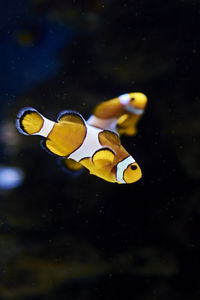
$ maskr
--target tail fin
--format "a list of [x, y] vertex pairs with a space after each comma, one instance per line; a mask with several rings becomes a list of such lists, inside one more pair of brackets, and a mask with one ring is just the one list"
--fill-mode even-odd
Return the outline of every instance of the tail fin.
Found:
[[38, 111], [33, 108], [26, 107], [22, 109], [18, 113], [16, 121], [16, 126], [19, 132], [25, 135], [29, 135], [36, 134], [40, 131], [42, 127], [44, 122], [44, 118], [43, 117]]

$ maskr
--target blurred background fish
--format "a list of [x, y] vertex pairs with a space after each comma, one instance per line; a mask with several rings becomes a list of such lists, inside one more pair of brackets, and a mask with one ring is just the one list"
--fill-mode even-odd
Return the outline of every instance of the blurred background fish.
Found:
[[142, 93], [137, 92], [133, 93], [127, 93], [120, 96], [107, 101], [103, 101], [95, 107], [92, 114], [87, 121], [87, 123], [98, 128], [102, 128], [110, 130], [120, 134], [120, 135], [124, 134], [130, 136], [136, 135], [137, 131], [136, 126], [143, 114], [145, 110], [147, 103], [147, 97]]

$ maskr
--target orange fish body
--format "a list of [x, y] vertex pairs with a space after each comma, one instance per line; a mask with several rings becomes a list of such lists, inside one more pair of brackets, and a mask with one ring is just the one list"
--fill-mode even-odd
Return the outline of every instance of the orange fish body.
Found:
[[124, 148], [121, 144], [119, 136], [113, 132], [106, 130], [97, 128], [86, 123], [86, 122], [81, 115], [75, 112], [69, 111], [62, 112], [59, 116], [56, 122], [49, 120], [46, 118], [33, 108], [25, 108], [19, 112], [17, 120], [17, 127], [20, 132], [27, 135], [39, 135], [45, 138], [43, 144], [44, 147], [50, 152], [62, 157], [66, 166], [72, 165], [78, 169], [83, 166], [89, 170], [91, 174], [95, 175], [107, 181], [115, 183], [131, 183], [140, 179], [142, 175], [140, 167], [135, 160]]
[[107, 101], [105, 101], [96, 106], [93, 112], [93, 115], [88, 119], [87, 123], [98, 128], [108, 129], [112, 131], [117, 132], [121, 135], [127, 135], [131, 136], [137, 134], [137, 124], [141, 117], [144, 112], [147, 102], [147, 97], [142, 93], [137, 92], [135, 93], [130, 93], [124, 94], [120, 96]]

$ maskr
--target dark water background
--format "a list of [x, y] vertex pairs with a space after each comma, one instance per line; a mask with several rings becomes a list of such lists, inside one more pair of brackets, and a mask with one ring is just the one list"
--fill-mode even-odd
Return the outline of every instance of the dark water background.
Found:
[[[49, 0], [15, 1], [8, 0], [0, 2], [0, 139], [1, 167], [18, 167], [24, 175], [21, 185], [13, 189], [1, 187], [0, 196], [0, 300], [32, 300], [49, 299], [86, 300], [102, 299], [107, 300], [200, 299], [200, 150], [200, 110], [199, 73], [200, 37], [199, 33], [200, 1], [188, 0], [158, 1], [113, 1], [77, 1]], [[24, 106], [32, 106], [54, 121], [62, 109], [78, 110], [85, 118], [89, 117], [94, 106], [101, 101], [132, 91], [139, 91], [147, 94], [149, 101], [146, 113], [140, 123], [138, 136], [134, 137], [122, 137], [122, 143], [139, 163], [143, 171], [143, 178], [133, 185], [120, 185], [108, 183], [85, 172], [80, 177], [72, 178], [61, 171], [54, 158], [43, 151], [39, 144], [40, 138], [21, 136], [14, 127], [17, 111]]]

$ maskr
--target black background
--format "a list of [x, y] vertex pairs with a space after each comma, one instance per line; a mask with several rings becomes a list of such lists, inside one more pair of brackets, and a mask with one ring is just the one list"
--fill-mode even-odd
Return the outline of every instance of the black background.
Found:
[[[199, 26], [200, 2], [191, 0], [157, 1], [68, 1], [44, 0], [40, 1], [28, 1], [29, 7], [24, 10], [24, 2], [18, 1], [18, 8], [9, 0], [6, 20], [1, 22], [1, 46], [6, 56], [1, 58], [6, 72], [1, 71], [3, 77], [1, 107], [1, 164], [20, 167], [24, 172], [25, 178], [21, 186], [9, 191], [1, 190], [0, 265], [0, 299], [88, 299], [138, 300], [169, 299], [200, 299], [200, 188], [199, 184], [200, 172], [199, 147], [200, 125], [199, 60], [200, 51]], [[104, 100], [132, 91], [144, 92], [148, 98], [147, 109], [138, 127], [138, 135], [134, 137], [122, 137], [122, 143], [138, 162], [143, 172], [143, 177], [139, 182], [129, 185], [119, 185], [106, 182], [85, 172], [76, 178], [62, 172], [54, 157], [44, 152], [39, 145], [40, 137], [28, 137], [20, 135], [15, 127], [15, 119], [18, 110], [25, 106], [32, 106], [54, 121], [62, 109], [72, 109], [78, 111], [87, 119], [96, 104]], [[33, 65], [59, 43], [56, 29], [51, 29], [54, 23], [70, 32], [70, 39], [63, 43], [54, 54], [53, 62], [59, 62], [59, 67], [53, 67], [50, 75], [44, 72], [46, 64], [43, 59], [35, 71]], [[19, 33], [27, 31], [32, 41], [27, 45], [20, 41]], [[6, 35], [18, 42], [22, 50], [15, 52], [14, 43], [6, 43]], [[42, 79], [31, 81], [33, 71], [45, 74]], [[53, 34], [50, 41], [44, 48], [45, 36], [50, 30]], [[28, 85], [23, 80], [27, 75], [30, 80]], [[12, 55], [14, 71], [11, 67], [10, 51]], [[5, 124], [10, 124], [7, 136]]]

